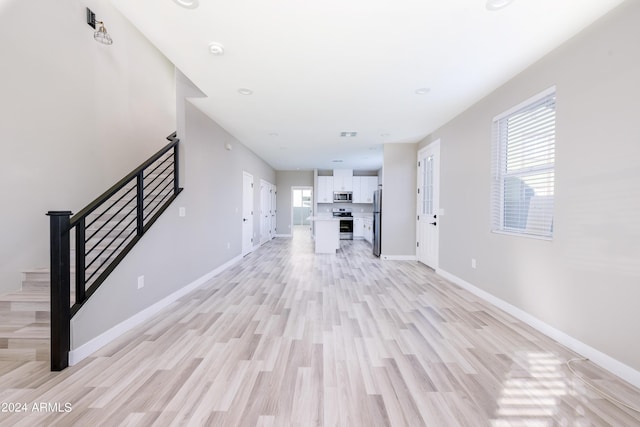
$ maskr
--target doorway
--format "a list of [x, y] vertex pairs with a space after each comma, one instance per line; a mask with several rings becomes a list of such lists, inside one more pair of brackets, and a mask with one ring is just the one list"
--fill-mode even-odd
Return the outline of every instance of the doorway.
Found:
[[267, 181], [260, 179], [260, 244], [263, 244], [275, 237], [275, 227], [274, 220], [275, 222], [276, 196], [275, 198], [276, 187]]
[[416, 256], [418, 261], [434, 269], [438, 269], [439, 255], [439, 233], [440, 221], [439, 217], [440, 211], [439, 203], [440, 195], [439, 175], [440, 167], [440, 140], [436, 140], [418, 152], [418, 171], [417, 222], [416, 226], [417, 234], [417, 241]]
[[253, 247], [253, 200], [254, 195], [253, 186], [253, 175], [243, 171], [243, 194], [242, 217], [242, 254], [243, 256], [252, 251]]
[[304, 233], [309, 234], [311, 227], [311, 222], [309, 218], [313, 213], [312, 207], [313, 199], [313, 187], [292, 187], [292, 211], [291, 215], [292, 221], [291, 228], [294, 238], [296, 234]]

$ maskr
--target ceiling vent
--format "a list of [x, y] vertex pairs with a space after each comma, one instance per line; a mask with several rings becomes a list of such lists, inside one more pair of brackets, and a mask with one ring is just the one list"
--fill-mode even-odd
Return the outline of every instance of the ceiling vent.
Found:
[[340, 135], [342, 137], [355, 137], [357, 136], [357, 132], [356, 132], [350, 131], [352, 132], [341, 132]]

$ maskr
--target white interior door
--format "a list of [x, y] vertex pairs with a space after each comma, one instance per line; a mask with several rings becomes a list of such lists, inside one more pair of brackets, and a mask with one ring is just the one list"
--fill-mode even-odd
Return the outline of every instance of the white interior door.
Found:
[[276, 237], [276, 227], [277, 215], [276, 217], [277, 209], [277, 187], [273, 184], [271, 191], [271, 201], [272, 199], [271, 206], [271, 237], [274, 238]]
[[270, 206], [271, 202], [270, 191], [271, 184], [261, 179], [260, 188], [260, 244], [264, 244], [270, 239], [271, 219], [271, 212]]
[[243, 172], [243, 196], [242, 219], [242, 255], [245, 255], [251, 251], [253, 247], [253, 176], [247, 172]]
[[435, 269], [438, 267], [439, 244], [439, 214], [440, 210], [439, 201], [440, 192], [439, 183], [440, 157], [440, 141], [437, 140], [418, 152], [418, 183], [417, 242], [416, 254], [419, 261]]

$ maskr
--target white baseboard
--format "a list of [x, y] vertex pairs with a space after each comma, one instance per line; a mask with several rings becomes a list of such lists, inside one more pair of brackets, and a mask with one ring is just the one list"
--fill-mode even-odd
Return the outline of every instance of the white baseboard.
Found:
[[436, 273], [504, 311], [577, 353], [587, 358], [591, 361], [628, 382], [636, 387], [640, 387], [640, 372], [627, 365], [559, 330], [515, 306], [485, 291], [442, 269], [436, 269]]
[[[183, 296], [201, 286], [242, 259], [242, 256], [237, 256], [208, 273], [143, 310], [75, 349], [70, 350], [69, 355], [69, 365], [72, 366], [78, 363], [112, 341], [119, 337], [143, 322], [147, 320]], [[71, 334], [73, 337], [73, 321], [71, 327]]]
[[381, 253], [380, 258], [384, 260], [395, 261], [413, 261], [417, 260], [416, 256], [414, 255], [386, 255], [382, 254]]

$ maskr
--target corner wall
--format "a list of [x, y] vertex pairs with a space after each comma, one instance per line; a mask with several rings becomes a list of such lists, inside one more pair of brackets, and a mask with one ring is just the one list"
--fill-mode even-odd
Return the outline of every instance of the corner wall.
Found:
[[[0, 191], [3, 207], [0, 222], [0, 295], [20, 288], [23, 270], [49, 266], [49, 236], [47, 210], [79, 210], [167, 143], [165, 138], [176, 129], [174, 66], [112, 7], [110, 1], [44, 0], [4, 0], [0, 6], [0, 57], [2, 61], [0, 80], [0, 129], [2, 152], [0, 159]], [[93, 41], [93, 30], [86, 23], [85, 6], [90, 6], [105, 23], [115, 42], [109, 47]]]
[[381, 250], [381, 257], [388, 259], [415, 259], [416, 249], [416, 196], [415, 192], [417, 187], [417, 144], [398, 144], [384, 144], [384, 153], [382, 181]]
[[[640, 156], [640, 83], [640, 51], [637, 46], [640, 35], [640, 1], [627, 2], [432, 134], [419, 147], [441, 138], [441, 206], [447, 213], [441, 218], [440, 241], [440, 269], [522, 310], [554, 328], [636, 371], [636, 380], [640, 379], [640, 343], [636, 325], [640, 324], [640, 169], [638, 160]], [[556, 181], [554, 237], [549, 241], [490, 233], [491, 123], [493, 117], [553, 85], [557, 87]], [[477, 269], [471, 269], [471, 258], [477, 259]]]

